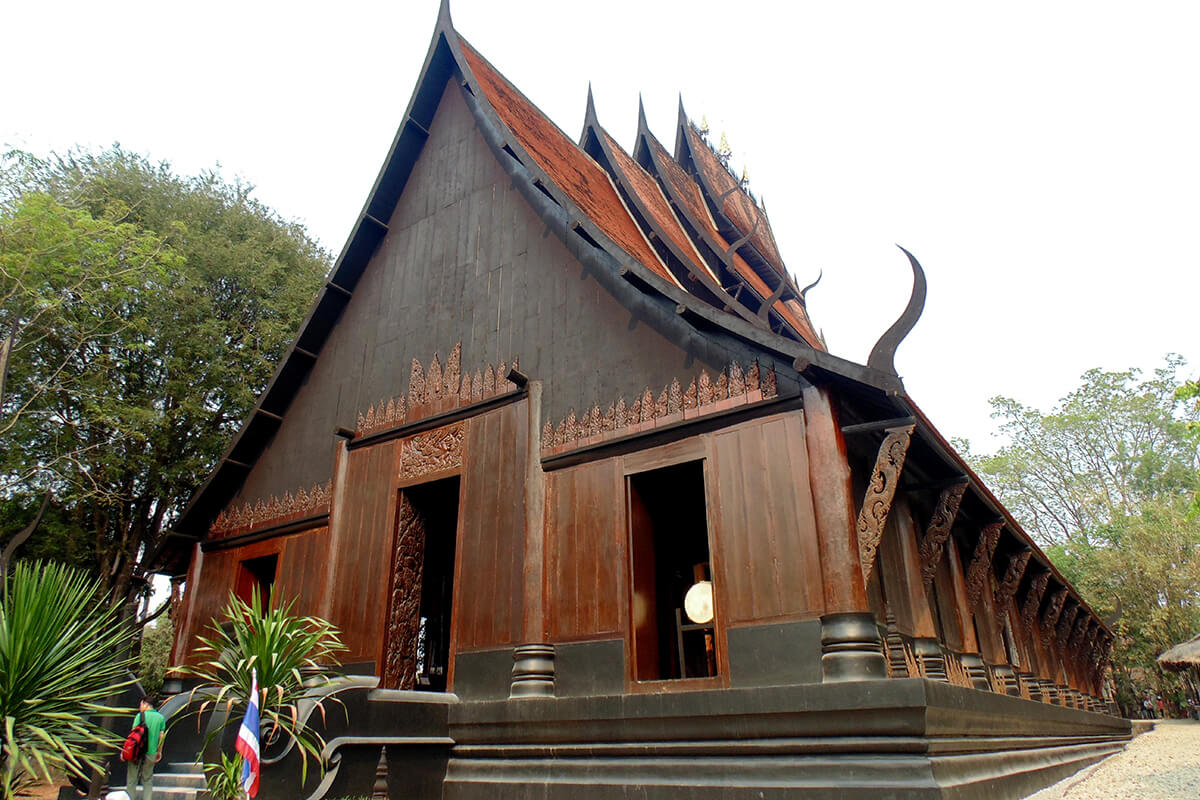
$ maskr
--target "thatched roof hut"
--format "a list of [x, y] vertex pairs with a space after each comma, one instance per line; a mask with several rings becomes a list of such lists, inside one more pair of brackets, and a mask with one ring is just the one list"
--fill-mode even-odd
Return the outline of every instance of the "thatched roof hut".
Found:
[[1194, 669], [1200, 667], [1200, 634], [1187, 641], [1172, 647], [1158, 656], [1157, 661], [1160, 667], [1171, 671], [1178, 672], [1188, 669]]

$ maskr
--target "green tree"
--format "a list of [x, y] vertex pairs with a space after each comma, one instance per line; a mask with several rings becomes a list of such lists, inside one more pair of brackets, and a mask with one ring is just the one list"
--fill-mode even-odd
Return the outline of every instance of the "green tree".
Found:
[[151, 694], [156, 694], [161, 690], [169, 664], [170, 651], [173, 643], [174, 629], [170, 615], [164, 615], [143, 628], [140, 647], [138, 679], [144, 691]]
[[120, 740], [97, 724], [96, 715], [123, 714], [126, 710], [107, 707], [104, 702], [125, 683], [128, 663], [113, 655], [126, 650], [131, 632], [100, 599], [101, 587], [84, 573], [53, 563], [18, 563], [12, 573], [2, 577], [4, 591], [0, 603], [0, 711], [4, 724], [0, 742], [0, 798], [10, 800], [21, 788], [37, 779], [52, 780], [52, 772], [65, 771], [87, 778]]
[[970, 457], [979, 472], [1093, 608], [1105, 616], [1122, 612], [1114, 627], [1118, 636], [1113, 659], [1114, 675], [1122, 693], [1157, 682], [1156, 654], [1200, 631], [1200, 520], [1195, 513], [1200, 448], [1194, 431], [1200, 412], [1179, 380], [1183, 359], [1171, 356], [1153, 376], [1143, 381], [1138, 370], [1085, 372], [1080, 385], [1047, 414], [1008, 398], [994, 398], [993, 409], [1009, 442], [992, 456]]
[[115, 146], [107, 151], [38, 159], [23, 153], [10, 154], [0, 180], [0, 338], [14, 333], [9, 378], [0, 410], [0, 474], [4, 495], [39, 496], [49, 489], [74, 528], [88, 536], [90, 560], [111, 601], [131, 617], [138, 596], [148, 590], [147, 577], [169, 553], [169, 526], [219, 456], [268, 379], [326, 271], [328, 257], [296, 223], [286, 221], [252, 197], [252, 187], [209, 172], [196, 177], [177, 176], [166, 163], [155, 163]]
[[973, 458], [976, 468], [1032, 535], [1043, 544], [1089, 543], [1097, 531], [1116, 520], [1137, 514], [1148, 503], [1193, 496], [1197, 490], [1200, 452], [1187, 424], [1200, 419], [1200, 410], [1176, 400], [1182, 358], [1172, 356], [1151, 378], [1141, 381], [1138, 369], [1114, 372], [1093, 369], [1083, 374], [1081, 386], [1066, 396], [1049, 414], [1004, 397], [992, 398], [993, 413], [1008, 443], [993, 455]]

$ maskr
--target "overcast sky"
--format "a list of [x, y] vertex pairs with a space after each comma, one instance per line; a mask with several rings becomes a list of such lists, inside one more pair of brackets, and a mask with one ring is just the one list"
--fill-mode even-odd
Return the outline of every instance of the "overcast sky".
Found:
[[[456, 28], [575, 140], [581, 129], [589, 80], [601, 121], [620, 143], [632, 146], [640, 91], [652, 129], [671, 147], [679, 94], [692, 118], [706, 116], [716, 139], [723, 132], [766, 206], [785, 260], [802, 285], [824, 268], [824, 282], [809, 294], [809, 311], [835, 353], [860, 362], [906, 304], [912, 280], [897, 242], [919, 257], [930, 280], [925, 315], [896, 356], [906, 387], [946, 436], [969, 436], [978, 450], [993, 447], [987, 398], [1000, 393], [1043, 408], [1071, 389], [1086, 368], [1155, 367], [1167, 352], [1182, 352], [1200, 370], [1194, 308], [1200, 293], [1196, 228], [1200, 213], [1200, 3], [694, 2], [683, 3], [453, 0]], [[9, 3], [0, 55], [0, 143], [35, 151], [119, 143], [190, 173], [214, 166], [257, 185], [259, 199], [303, 223], [331, 252], [339, 251], [379, 169], [414, 87], [438, 12], [435, 1], [242, 3]]]

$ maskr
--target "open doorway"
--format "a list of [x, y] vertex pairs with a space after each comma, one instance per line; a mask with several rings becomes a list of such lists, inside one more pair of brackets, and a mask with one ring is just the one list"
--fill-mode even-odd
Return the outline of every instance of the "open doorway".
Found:
[[627, 492], [632, 585], [634, 680], [641, 681], [712, 677], [718, 675], [712, 578], [706, 516], [703, 461], [695, 461], [627, 476]]
[[399, 492], [395, 544], [383, 671], [383, 685], [389, 688], [446, 691], [449, 668], [454, 568], [460, 482], [458, 476], [405, 488]]

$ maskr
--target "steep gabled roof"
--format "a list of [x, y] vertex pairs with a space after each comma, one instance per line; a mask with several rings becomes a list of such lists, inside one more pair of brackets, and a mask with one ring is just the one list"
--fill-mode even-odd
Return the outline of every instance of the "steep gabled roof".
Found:
[[[668, 197], [700, 241], [707, 245], [758, 298], [765, 301], [773, 295], [773, 291], [719, 231], [704, 200], [700, 187], [668, 152], [647, 126], [644, 111], [640, 110], [638, 138], [634, 153], [644, 159], [665, 190]], [[796, 300], [777, 300], [773, 309], [798, 335], [815, 348], [821, 350], [826, 349], [803, 307]]]
[[606, 172], [575, 144], [460, 36], [461, 51], [491, 107], [524, 149], [590, 220], [631, 256], [663, 278], [683, 288], [651, 246], [623, 203]]
[[295, 339], [232, 444], [184, 510], [175, 530], [201, 538], [215, 516], [235, 495], [280, 425], [285, 412], [308, 376], [322, 348], [350, 300], [369, 261], [387, 233], [390, 218], [425, 143], [444, 88], [451, 79], [458, 81], [485, 140], [532, 208], [580, 260], [609, 286], [624, 285], [620, 295], [636, 314], [653, 320], [656, 328], [683, 341], [702, 337], [752, 357], [755, 353], [796, 364], [813, 375], [850, 384], [879, 395], [904, 391], [898, 377], [825, 353], [806, 341], [783, 337], [704, 302], [684, 288], [651, 245], [619, 195], [608, 174], [458, 35], [452, 24], [447, 3], [443, 0], [433, 38], [408, 108], [376, 180], [347, 241]]
[[729, 239], [736, 241], [745, 236], [752, 250], [751, 261], [760, 262], [785, 279], [788, 274], [780, 255], [766, 214], [702, 139], [688, 118], [681, 100], [679, 106], [675, 159], [682, 164], [692, 167], [709, 203]]

